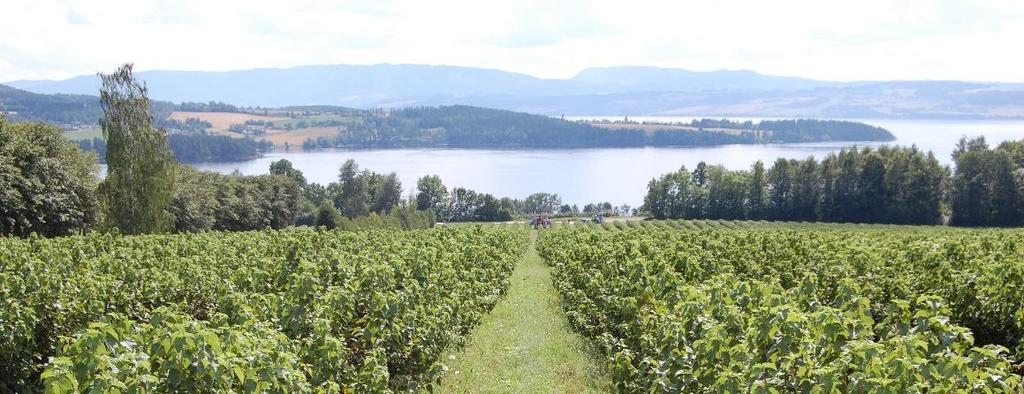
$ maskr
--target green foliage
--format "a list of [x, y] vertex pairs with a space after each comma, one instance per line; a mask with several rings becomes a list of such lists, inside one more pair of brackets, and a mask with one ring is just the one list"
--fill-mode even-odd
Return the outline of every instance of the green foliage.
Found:
[[1024, 226], [1024, 166], [1023, 142], [1005, 142], [995, 149], [989, 149], [983, 137], [970, 140], [961, 139], [953, 155], [957, 170], [951, 180], [950, 200], [951, 210], [950, 224], [961, 226]]
[[398, 206], [402, 198], [402, 185], [396, 173], [392, 173], [385, 175], [377, 182], [372, 186], [373, 193], [372, 204], [370, 208], [371, 212], [384, 213], [390, 213], [392, 209]]
[[[168, 138], [168, 144], [175, 157], [176, 161], [183, 163], [218, 162], [242, 161], [253, 159], [259, 156], [261, 152], [273, 149], [273, 144], [266, 140], [256, 141], [250, 138], [236, 138], [220, 135], [192, 134], [187, 135], [179, 134], [170, 134]], [[84, 150], [95, 151], [104, 163], [107, 148], [104, 140], [99, 138], [78, 140], [79, 147]]]
[[758, 123], [756, 129], [767, 132], [765, 140], [788, 143], [829, 141], [892, 141], [896, 139], [888, 130], [858, 122], [829, 120], [801, 119], [794, 120], [765, 120]]
[[120, 314], [110, 314], [98, 322], [92, 323], [61, 351], [61, 355], [51, 360], [48, 368], [41, 376], [46, 391], [50, 393], [74, 393], [82, 391], [115, 392], [119, 391], [158, 392], [227, 392], [232, 391], [289, 393], [312, 391], [302, 370], [296, 345], [271, 325], [263, 322], [246, 322], [242, 324], [222, 324], [199, 321], [168, 308], [155, 309], [147, 322], [135, 322]]
[[315, 226], [324, 227], [328, 229], [335, 229], [345, 218], [331, 205], [325, 202], [318, 208], [314, 224]]
[[280, 175], [285, 176], [293, 180], [301, 187], [306, 187], [307, 181], [303, 174], [300, 170], [294, 168], [291, 162], [286, 159], [281, 159], [270, 164], [269, 173], [272, 175]]
[[544, 193], [533, 193], [526, 198], [523, 202], [523, 211], [529, 214], [541, 214], [557, 212], [561, 204], [561, 199], [558, 194]]
[[0, 235], [26, 236], [34, 232], [44, 236], [68, 235], [91, 228], [97, 222], [97, 200], [95, 194], [97, 166], [93, 155], [82, 152], [72, 143], [65, 140], [59, 128], [42, 123], [24, 123], [10, 124], [0, 115]]
[[195, 134], [191, 135], [173, 134], [168, 137], [168, 145], [178, 162], [187, 163], [244, 161], [259, 157], [261, 152], [273, 150], [273, 144], [268, 141], [256, 141], [250, 138], [233, 138], [228, 136], [216, 135]]
[[133, 236], [99, 234], [48, 239], [0, 239], [0, 294], [5, 303], [0, 319], [0, 392], [35, 392], [44, 386], [50, 392], [228, 392], [354, 392], [415, 391], [426, 389], [440, 370], [439, 357], [465, 335], [507, 290], [509, 275], [523, 252], [527, 240], [523, 230], [466, 228], [407, 231], [383, 230], [344, 232], [304, 229]]
[[106, 158], [108, 173], [100, 188], [100, 193], [107, 211], [106, 218], [112, 226], [127, 234], [162, 232], [169, 231], [174, 223], [169, 211], [174, 189], [176, 163], [173, 154], [168, 146], [166, 132], [153, 127], [146, 87], [134, 79], [131, 64], [126, 64], [113, 73], [100, 75], [103, 85], [100, 96], [104, 114], [101, 125], [106, 143]]
[[[674, 130], [669, 127], [659, 128], [655, 125], [650, 133], [639, 127], [610, 129], [546, 116], [459, 105], [450, 106], [406, 108], [389, 112], [386, 117], [374, 112], [364, 113], [363, 120], [346, 126], [345, 132], [335, 136], [304, 140], [303, 149], [331, 148], [347, 146], [362, 147], [404, 147], [427, 146], [468, 147], [533, 147], [562, 148], [611, 146], [626, 147], [651, 146], [698, 146], [757, 143], [766, 141], [779, 142], [846, 141], [889, 141], [895, 138], [886, 130], [857, 122], [805, 120], [764, 121], [756, 126], [724, 120], [700, 120], [688, 125], [699, 130]], [[728, 130], [704, 131], [703, 127]]]
[[[495, 222], [512, 220], [516, 216], [523, 217], [540, 214], [553, 214], [557, 213], [570, 214], [579, 210], [561, 203], [561, 198], [558, 194], [544, 193], [534, 193], [522, 200], [507, 198], [497, 198], [491, 194], [481, 193], [462, 187], [455, 187], [449, 191], [437, 175], [427, 175], [417, 181], [416, 207], [421, 210], [430, 209], [437, 215], [438, 220], [445, 222]], [[609, 210], [613, 209], [610, 203], [606, 203]]]
[[[33, 121], [50, 123], [78, 128], [95, 126], [103, 114], [100, 100], [97, 96], [70, 94], [38, 94], [4, 85], [0, 85], [0, 112], [7, 112], [11, 114], [11, 120], [16, 122]], [[167, 102], [153, 101], [151, 112], [156, 119], [164, 119], [168, 117], [175, 107], [172, 103]]]
[[448, 222], [483, 221], [504, 221], [511, 220], [514, 212], [511, 201], [499, 200], [490, 194], [478, 193], [472, 190], [460, 187], [451, 189], [443, 213], [442, 220]]
[[209, 101], [208, 103], [196, 102], [183, 102], [177, 106], [176, 110], [190, 112], [230, 112], [235, 113], [240, 112], [238, 107], [226, 103], [214, 101]]
[[617, 390], [628, 392], [954, 392], [1020, 392], [1022, 383], [1013, 360], [1024, 355], [1024, 248], [1019, 231], [972, 232], [948, 230], [886, 231], [680, 231], [661, 229], [643, 229], [603, 232], [586, 229], [564, 229], [544, 232], [538, 245], [540, 253], [554, 268], [554, 280], [572, 326], [597, 341], [608, 355]]
[[751, 171], [730, 171], [721, 166], [709, 166], [702, 162], [691, 173], [684, 167], [677, 172], [666, 174], [650, 182], [642, 211], [649, 213], [655, 219], [681, 218], [700, 219], [764, 219], [786, 221], [811, 221], [909, 224], [939, 224], [942, 220], [943, 186], [949, 173], [930, 153], [925, 154], [915, 148], [882, 147], [877, 149], [845, 149], [820, 161], [810, 158], [805, 160], [779, 159], [766, 170], [761, 162], [755, 163]]
[[448, 197], [448, 190], [444, 185], [440, 177], [436, 175], [427, 175], [417, 180], [416, 208], [419, 210], [426, 210], [431, 209], [435, 212], [443, 212], [444, 204]]
[[0, 84], [0, 112], [9, 112], [16, 113], [11, 120], [20, 121], [37, 121], [76, 125], [95, 125], [96, 121], [102, 116], [102, 112], [99, 101], [95, 96], [58, 94], [54, 95], [38, 94]]
[[173, 216], [173, 230], [177, 232], [189, 232], [209, 230], [245, 231], [269, 228], [279, 229], [294, 225], [299, 214], [301, 190], [295, 179], [280, 175], [243, 176], [239, 174], [225, 175], [208, 171], [199, 171], [183, 165], [177, 171], [176, 189], [169, 210]]
[[362, 176], [358, 173], [359, 168], [353, 159], [349, 159], [342, 166], [339, 171], [339, 176], [338, 183], [340, 187], [340, 193], [335, 196], [334, 205], [348, 218], [354, 218], [360, 216], [365, 216], [369, 211], [369, 198], [368, 189], [370, 188], [367, 177]]

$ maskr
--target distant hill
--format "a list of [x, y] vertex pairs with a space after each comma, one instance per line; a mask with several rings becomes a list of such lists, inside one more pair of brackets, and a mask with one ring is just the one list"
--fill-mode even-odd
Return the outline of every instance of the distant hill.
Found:
[[333, 137], [322, 137], [304, 142], [303, 149], [332, 148], [453, 147], [466, 148], [491, 147], [518, 148], [574, 148], [664, 146], [705, 146], [729, 144], [750, 144], [768, 142], [788, 143], [834, 141], [893, 141], [895, 137], [887, 130], [857, 122], [818, 120], [765, 121], [757, 123], [707, 119], [693, 123], [693, 127], [685, 130], [669, 125], [662, 127], [631, 123], [620, 124], [616, 128], [597, 127], [591, 123], [502, 110], [465, 106], [441, 106], [437, 107], [413, 107], [382, 114], [368, 114], [359, 122], [351, 125]]
[[[886, 130], [855, 122], [805, 120], [776, 122], [770, 127], [763, 127], [769, 122], [761, 122], [757, 132], [751, 125], [724, 120], [704, 120], [690, 128], [642, 127], [636, 124], [623, 124], [616, 128], [596, 127], [590, 123], [571, 121], [542, 115], [462, 105], [444, 106], [415, 106], [391, 111], [363, 110], [331, 105], [311, 105], [274, 108], [243, 108], [224, 102], [188, 102], [177, 104], [153, 100], [151, 107], [157, 126], [166, 128], [174, 134], [201, 136], [180, 142], [178, 156], [190, 160], [236, 160], [240, 157], [251, 157], [250, 153], [235, 155], [225, 153], [236, 147], [233, 140], [205, 138], [214, 135], [242, 137], [250, 142], [247, 153], [270, 148], [254, 145], [254, 141], [277, 141], [286, 146], [302, 144], [305, 149], [344, 147], [526, 147], [553, 148], [644, 146], [697, 146], [770, 142], [859, 141], [889, 141], [894, 137]], [[102, 115], [99, 98], [87, 95], [38, 94], [0, 85], [0, 109], [16, 121], [46, 121], [71, 129], [94, 125]], [[92, 149], [101, 150], [95, 141], [91, 141]]]
[[[1024, 84], [946, 81], [889, 81], [835, 82], [767, 75], [745, 70], [699, 72], [681, 69], [631, 66], [586, 69], [570, 79], [545, 79], [500, 70], [450, 66], [380, 64], [376, 65], [328, 65], [218, 72], [179, 71], [147, 71], [136, 74], [149, 85], [153, 99], [177, 102], [223, 101], [242, 106], [278, 107], [312, 105], [334, 105], [361, 108], [397, 108], [430, 105], [469, 105], [549, 115], [666, 115], [732, 117], [875, 118], [1024, 118]], [[10, 86], [38, 93], [95, 94], [99, 85], [98, 77], [90, 75], [59, 81], [11, 81]]]
[[[835, 85], [831, 83], [797, 78], [762, 75], [752, 71], [724, 71], [698, 72], [679, 69], [630, 66], [586, 69], [571, 79], [542, 79], [523, 74], [490, 69], [450, 66], [380, 64], [376, 65], [328, 65], [257, 69], [221, 72], [183, 71], [140, 71], [135, 76], [147, 82], [155, 99], [179, 102], [188, 101], [223, 101], [239, 105], [279, 107], [293, 105], [325, 104], [363, 107], [426, 103], [432, 100], [471, 99], [489, 97], [544, 97], [639, 92], [729, 90], [793, 90]], [[99, 79], [92, 74], [59, 81], [36, 80], [7, 82], [11, 86], [39, 93], [91, 94], [99, 89]]]
[[6, 86], [0, 84], [0, 113], [7, 113], [10, 118], [15, 121], [24, 120], [47, 121], [60, 124], [95, 124], [102, 116], [99, 99], [94, 96], [57, 94], [59, 95], [38, 94]]
[[728, 70], [701, 72], [678, 69], [636, 66], [588, 68], [575, 76], [570, 80], [602, 87], [611, 93], [648, 92], [684, 92], [726, 90], [781, 90], [786, 91], [819, 88], [838, 85], [837, 83], [818, 81], [793, 77], [782, 77], [759, 74], [748, 70]]
[[[39, 94], [0, 84], [0, 113], [6, 113], [12, 121], [42, 121], [65, 126], [88, 126], [97, 125], [99, 120], [103, 115], [99, 97], [95, 95], [99, 90], [98, 86], [91, 95], [83, 94]], [[175, 105], [169, 102], [151, 101], [151, 111], [156, 119], [164, 119], [169, 115]]]
[[[305, 66], [282, 69], [271, 68], [223, 72], [176, 71], [151, 71], [137, 72], [136, 77], [146, 82], [154, 99], [179, 102], [188, 101], [221, 101], [246, 106], [261, 106], [278, 107], [304, 105], [335, 105], [370, 107], [385, 103], [399, 105], [408, 99], [415, 103], [431, 97], [451, 98], [500, 95], [547, 95], [588, 92], [578, 82], [542, 80], [531, 76], [496, 70], [452, 66], [396, 65], [384, 64], [371, 66], [347, 65]], [[62, 81], [13, 81], [8, 85], [40, 93], [89, 93], [98, 91], [99, 81], [97, 76], [81, 76]]]

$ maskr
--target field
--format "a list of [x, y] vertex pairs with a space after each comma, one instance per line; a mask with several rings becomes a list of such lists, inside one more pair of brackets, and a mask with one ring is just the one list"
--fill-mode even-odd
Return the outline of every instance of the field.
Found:
[[68, 130], [64, 131], [64, 135], [66, 139], [73, 141], [81, 140], [85, 139], [104, 138], [103, 136], [102, 129], [97, 126], [96, 127], [84, 129], [74, 130]]
[[296, 129], [291, 131], [275, 130], [268, 132], [265, 136], [257, 137], [257, 139], [267, 140], [272, 142], [276, 149], [283, 149], [286, 143], [295, 148], [301, 149], [302, 145], [305, 140], [310, 138], [315, 139], [318, 137], [335, 137], [339, 132], [337, 127], [308, 127], [310, 128]]
[[[253, 115], [242, 113], [212, 112], [190, 112], [174, 111], [169, 118], [181, 121], [191, 118], [197, 118], [211, 123], [212, 127], [207, 130], [212, 134], [218, 134], [236, 137], [243, 137], [241, 133], [230, 131], [229, 126], [237, 124], [243, 124], [248, 120], [270, 121], [274, 123], [274, 128], [267, 130], [267, 135], [252, 137], [257, 140], [266, 140], [272, 142], [277, 150], [284, 149], [286, 143], [291, 146], [300, 148], [306, 139], [315, 139], [319, 137], [332, 137], [337, 135], [341, 126], [307, 126], [316, 122], [339, 122], [346, 124], [361, 121], [358, 117], [335, 115], [315, 115], [295, 117], [269, 116]], [[290, 126], [294, 129], [288, 130], [284, 129]]]
[[240, 136], [240, 134], [228, 130], [232, 124], [243, 124], [248, 120], [257, 120], [277, 122], [289, 119], [288, 118], [225, 112], [190, 112], [176, 111], [171, 113], [169, 118], [180, 121], [184, 121], [189, 118], [197, 118], [209, 122], [212, 126], [208, 131], [212, 133], [235, 136]]
[[752, 130], [725, 128], [699, 128], [690, 126], [666, 124], [632, 124], [616, 123], [590, 122], [591, 126], [612, 130], [641, 130], [647, 133], [651, 133], [655, 131], [697, 132], [702, 130], [707, 132], [734, 135], [753, 133], [758, 131]]
[[342, 124], [355, 124], [361, 122], [362, 118], [358, 116], [351, 116], [331, 114], [324, 114], [320, 115], [309, 115], [292, 118], [283, 118], [283, 120], [279, 122], [275, 122], [275, 127], [283, 128], [290, 124], [293, 127], [297, 127], [300, 122], [312, 123], [319, 122], [326, 122], [330, 121], [334, 122], [338, 122]]
[[902, 392], [913, 391], [1018, 392], [1022, 389], [1020, 357], [1024, 354], [1024, 247], [1021, 230], [954, 230], [931, 228], [806, 225], [809, 229], [766, 229], [756, 222], [659, 222], [621, 221], [598, 226], [565, 227], [543, 232], [538, 245], [541, 256], [554, 267], [554, 280], [570, 322], [579, 332], [597, 342], [606, 355], [616, 389], [628, 392], [809, 392]]
[[1021, 392], [1024, 354], [1024, 230], [966, 230], [931, 227], [710, 220], [654, 221], [613, 217], [601, 225], [556, 219], [551, 229], [530, 232], [524, 222], [451, 224], [428, 230], [347, 232], [306, 229], [228, 233], [128, 236], [95, 234], [49, 239], [0, 239], [0, 338], [0, 392], [197, 392], [386, 392], [391, 391], [510, 392]]
[[51, 239], [0, 239], [0, 292], [5, 303], [0, 316], [0, 388], [1, 392], [33, 392], [45, 387], [48, 392], [111, 391], [185, 392], [368, 392], [420, 390], [440, 373], [439, 356], [459, 341], [506, 292], [509, 276], [524, 252], [527, 236], [521, 229], [464, 229], [406, 231], [335, 232], [301, 229], [278, 231], [139, 236], [91, 235]]

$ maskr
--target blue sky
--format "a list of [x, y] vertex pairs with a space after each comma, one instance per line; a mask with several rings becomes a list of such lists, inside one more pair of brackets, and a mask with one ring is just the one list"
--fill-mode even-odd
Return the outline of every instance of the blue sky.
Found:
[[370, 1], [260, 0], [238, 1], [190, 0], [4, 0], [5, 17], [0, 26], [0, 81], [23, 79], [58, 79], [112, 69], [122, 62], [133, 61], [138, 69], [225, 70], [317, 64], [361, 64], [394, 63], [443, 64], [496, 68], [548, 78], [567, 78], [590, 66], [647, 65], [698, 70], [749, 69], [764, 73], [834, 80], [949, 79], [1024, 82], [1024, 0], [930, 1], [734, 1], [540, 1], [382, 0]]

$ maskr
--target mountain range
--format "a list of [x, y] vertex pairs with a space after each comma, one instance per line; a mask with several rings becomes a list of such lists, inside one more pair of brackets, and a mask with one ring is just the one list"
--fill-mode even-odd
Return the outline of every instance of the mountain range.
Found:
[[[220, 101], [243, 106], [279, 107], [293, 105], [325, 104], [365, 108], [455, 104], [472, 105], [551, 115], [587, 115], [602, 116], [645, 115], [851, 118], [1024, 118], [1024, 84], [950, 81], [875, 81], [841, 82], [768, 75], [746, 70], [697, 71], [639, 66], [589, 68], [568, 79], [543, 79], [520, 73], [469, 67], [398, 64], [373, 65], [324, 65], [214, 72], [196, 71], [142, 71], [135, 75], [147, 83], [152, 99], [176, 102]], [[63, 80], [24, 80], [4, 82], [9, 86], [37, 93], [97, 94], [100, 82], [96, 75], [86, 75]]]

